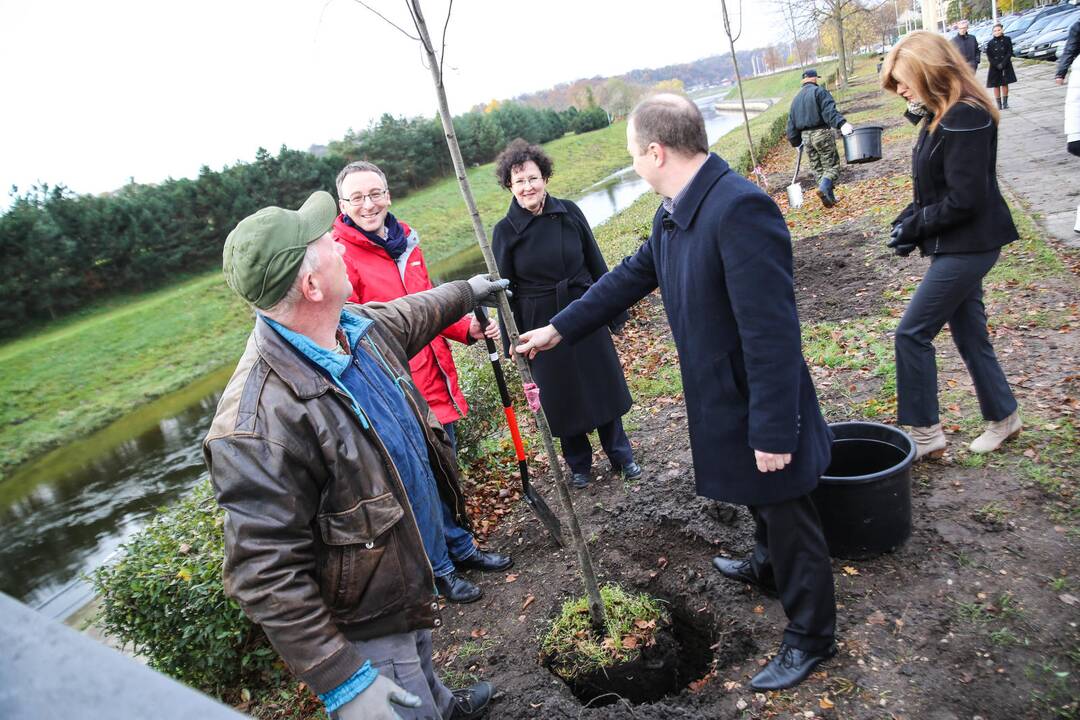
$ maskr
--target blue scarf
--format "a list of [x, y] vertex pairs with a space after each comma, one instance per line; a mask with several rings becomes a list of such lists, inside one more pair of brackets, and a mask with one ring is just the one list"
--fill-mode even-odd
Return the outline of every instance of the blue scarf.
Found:
[[391, 213], [387, 213], [384, 223], [387, 233], [387, 238], [383, 238], [377, 233], [369, 232], [360, 227], [347, 215], [342, 215], [345, 224], [359, 231], [369, 240], [386, 250], [392, 259], [396, 261], [405, 251], [407, 247], [407, 237], [401, 225]]

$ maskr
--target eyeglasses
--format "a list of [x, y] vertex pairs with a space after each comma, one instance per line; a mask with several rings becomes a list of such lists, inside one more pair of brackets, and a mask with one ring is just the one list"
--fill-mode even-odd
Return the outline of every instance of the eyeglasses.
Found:
[[388, 190], [375, 190], [367, 194], [355, 194], [348, 198], [348, 203], [354, 207], [359, 207], [363, 205], [366, 199], [370, 199], [373, 204], [377, 204], [389, 196]]
[[525, 178], [521, 178], [514, 180], [511, 184], [514, 189], [522, 189], [526, 186], [532, 186], [537, 185], [544, 180], [540, 177], [532, 176]]

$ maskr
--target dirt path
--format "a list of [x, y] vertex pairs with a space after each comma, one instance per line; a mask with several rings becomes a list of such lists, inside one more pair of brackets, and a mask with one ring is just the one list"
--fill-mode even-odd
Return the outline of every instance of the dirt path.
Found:
[[[646, 479], [629, 485], [608, 473], [574, 497], [601, 579], [644, 590], [669, 602], [686, 650], [685, 690], [654, 703], [632, 707], [622, 703], [585, 708], [562, 683], [538, 664], [538, 638], [561, 601], [581, 591], [572, 550], [556, 551], [534, 519], [520, 507], [488, 538], [492, 548], [513, 552], [517, 563], [509, 575], [482, 579], [486, 597], [475, 605], [445, 609], [446, 625], [436, 635], [437, 662], [450, 683], [489, 678], [500, 690], [491, 718], [748, 718], [785, 717], [950, 719], [1077, 717], [1080, 692], [1080, 568], [1075, 427], [1080, 285], [1070, 268], [1076, 261], [1029, 222], [988, 283], [987, 302], [996, 349], [1020, 400], [1027, 428], [1020, 438], [989, 459], [969, 454], [965, 446], [982, 427], [969, 379], [946, 333], [937, 341], [941, 394], [950, 447], [943, 461], [917, 465], [912, 482], [914, 535], [900, 551], [868, 561], [834, 561], [841, 653], [797, 690], [755, 695], [747, 682], [774, 650], [785, 622], [779, 603], [719, 577], [708, 562], [713, 555], [743, 556], [752, 546], [752, 524], [746, 510], [695, 497], [681, 388], [665, 374], [675, 361], [658, 296], [638, 305], [619, 347], [637, 398], [627, 424]], [[838, 101], [854, 123], [887, 126], [884, 161], [843, 169], [837, 207], [826, 212], [811, 194], [798, 212], [788, 210], [782, 188], [790, 181], [794, 157], [786, 145], [767, 156], [764, 165], [793, 231], [797, 293], [806, 351], [829, 421], [862, 418], [894, 423], [891, 331], [926, 264], [923, 259], [896, 259], [884, 249], [885, 227], [911, 193], [906, 171], [913, 133], [897, 118], [897, 107], [865, 78]], [[555, 492], [543, 480], [544, 493], [555, 506]]]

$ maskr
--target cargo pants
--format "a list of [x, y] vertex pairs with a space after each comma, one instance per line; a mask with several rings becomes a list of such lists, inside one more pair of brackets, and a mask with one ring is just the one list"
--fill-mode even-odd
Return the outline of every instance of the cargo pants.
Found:
[[835, 184], [838, 180], [840, 169], [840, 162], [836, 144], [836, 138], [832, 128], [819, 128], [811, 130], [804, 130], [801, 135], [803, 144], [815, 176], [815, 182], [819, 184], [823, 178], [828, 178]]

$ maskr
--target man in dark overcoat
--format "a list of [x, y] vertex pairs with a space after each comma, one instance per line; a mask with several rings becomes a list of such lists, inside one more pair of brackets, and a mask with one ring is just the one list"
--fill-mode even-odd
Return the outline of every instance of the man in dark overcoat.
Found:
[[643, 101], [630, 116], [627, 133], [635, 170], [665, 199], [655, 215], [649, 240], [542, 328], [523, 334], [517, 350], [532, 356], [565, 340], [574, 343], [659, 287], [679, 355], [698, 495], [748, 506], [756, 522], [756, 548], [747, 560], [714, 559], [714, 564], [726, 577], [778, 593], [789, 621], [778, 653], [750, 683], [757, 689], [780, 689], [801, 683], [819, 663], [835, 654], [835, 604], [830, 562], [818, 515], [809, 496], [828, 464], [832, 437], [818, 406], [816, 393], [802, 355], [794, 295], [790, 236], [781, 213], [768, 196], [709, 151], [703, 120], [697, 106], [682, 96], [662, 94]]
[[951, 40], [951, 41], [971, 68], [972, 72], [976, 72], [980, 59], [979, 41], [973, 36], [969, 34], [969, 24], [967, 20], [961, 20], [957, 25], [957, 33]]

